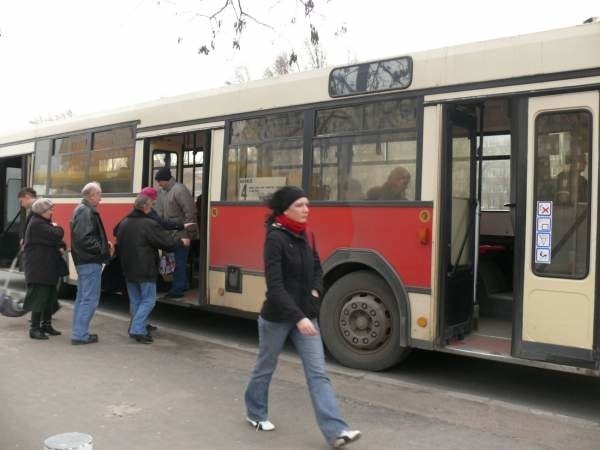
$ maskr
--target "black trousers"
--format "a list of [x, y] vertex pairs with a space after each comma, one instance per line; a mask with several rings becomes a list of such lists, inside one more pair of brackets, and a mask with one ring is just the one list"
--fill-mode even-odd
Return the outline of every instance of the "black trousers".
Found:
[[31, 328], [35, 329], [40, 327], [42, 321], [50, 323], [52, 319], [53, 309], [54, 309], [52, 305], [48, 305], [43, 312], [33, 312], [32, 310], [31, 317]]

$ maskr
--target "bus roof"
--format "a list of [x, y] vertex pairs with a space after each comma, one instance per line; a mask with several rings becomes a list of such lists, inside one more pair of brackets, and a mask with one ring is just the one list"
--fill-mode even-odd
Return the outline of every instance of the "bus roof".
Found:
[[[600, 21], [571, 27], [414, 53], [409, 55], [413, 61], [412, 85], [402, 91], [452, 90], [453, 86], [497, 80], [508, 80], [520, 77], [572, 72], [580, 70], [600, 68]], [[31, 127], [15, 133], [0, 135], [0, 146], [81, 130], [128, 122], [138, 122], [138, 127], [144, 128], [195, 121], [218, 119], [240, 113], [274, 109], [322, 102], [331, 100], [328, 93], [328, 78], [331, 67], [274, 78], [255, 81], [244, 84], [223, 87], [156, 100], [109, 111], [91, 114]]]

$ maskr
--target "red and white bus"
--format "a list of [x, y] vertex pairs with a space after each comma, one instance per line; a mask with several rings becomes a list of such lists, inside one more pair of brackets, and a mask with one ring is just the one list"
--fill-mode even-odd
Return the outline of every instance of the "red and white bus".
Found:
[[[99, 209], [108, 232], [130, 209], [136, 192], [152, 183], [156, 169], [167, 165], [199, 200], [199, 239], [188, 264], [193, 287], [179, 304], [229, 313], [254, 315], [260, 310], [265, 290], [262, 256], [266, 210], [261, 198], [281, 185], [300, 185], [311, 195], [311, 223], [323, 263], [325, 289], [319, 320], [325, 344], [335, 358], [349, 367], [383, 370], [401, 361], [413, 347], [599, 376], [598, 239], [598, 159], [600, 104], [600, 23], [593, 22], [574, 27], [453, 47], [225, 87], [37, 127], [0, 138], [0, 181], [4, 183], [2, 224], [5, 229], [15, 212], [15, 193], [21, 185], [29, 185], [56, 202], [56, 220], [68, 230], [69, 218], [85, 182], [100, 181], [105, 195]], [[16, 222], [5, 237], [0, 257], [8, 260], [16, 253]], [[407, 189], [393, 193], [391, 172], [398, 167], [411, 176]], [[74, 275], [63, 281], [74, 283]]]

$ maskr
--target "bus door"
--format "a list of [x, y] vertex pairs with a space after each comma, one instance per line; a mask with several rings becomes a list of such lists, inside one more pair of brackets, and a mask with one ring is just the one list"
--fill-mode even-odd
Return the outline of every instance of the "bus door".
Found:
[[444, 111], [444, 144], [441, 216], [441, 232], [440, 259], [443, 263], [440, 275], [441, 297], [441, 335], [446, 343], [455, 338], [460, 338], [470, 331], [474, 307], [474, 252], [476, 229], [476, 116], [457, 109], [456, 105], [446, 105]]
[[17, 196], [20, 189], [24, 186], [26, 170], [27, 156], [12, 156], [14, 157], [0, 158], [0, 188], [0, 267], [10, 266], [12, 260], [18, 252], [20, 236], [22, 213]]
[[[186, 186], [192, 197], [196, 207], [196, 216], [194, 220], [198, 226], [187, 228], [188, 236], [192, 238], [187, 265], [187, 279], [190, 288], [189, 293], [177, 302], [203, 305], [207, 300], [208, 205], [210, 154], [214, 134], [223, 131], [208, 128], [201, 130], [175, 134], [163, 135], [151, 138], [146, 143], [146, 153], [150, 165], [143, 170], [148, 176], [147, 185], [154, 183], [156, 173], [160, 169], [165, 167], [169, 168], [173, 177]], [[160, 290], [167, 287], [159, 285]]]
[[596, 300], [598, 193], [598, 155], [599, 93], [594, 91], [529, 98], [528, 107], [528, 152], [526, 184], [527, 195], [522, 308], [519, 308], [516, 355], [524, 358], [585, 367], [597, 367], [597, 327], [598, 307]]

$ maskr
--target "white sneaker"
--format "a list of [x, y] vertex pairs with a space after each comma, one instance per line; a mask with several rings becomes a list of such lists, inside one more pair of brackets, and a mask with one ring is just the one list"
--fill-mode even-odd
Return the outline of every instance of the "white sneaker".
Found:
[[348, 444], [357, 440], [361, 437], [361, 432], [357, 430], [346, 430], [341, 433], [336, 439], [332, 445], [335, 448], [340, 448]]
[[262, 431], [271, 431], [275, 429], [275, 425], [269, 421], [268, 420], [262, 421], [255, 421], [247, 417], [246, 419], [256, 430], [257, 431], [261, 430]]

